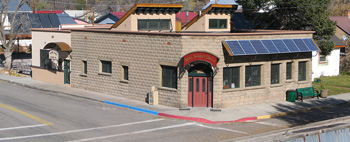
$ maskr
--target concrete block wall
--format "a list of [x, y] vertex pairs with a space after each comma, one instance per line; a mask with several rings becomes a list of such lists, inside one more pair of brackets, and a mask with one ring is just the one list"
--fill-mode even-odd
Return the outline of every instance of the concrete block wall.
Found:
[[[72, 34], [72, 49], [73, 47], [71, 69], [72, 67], [71, 80], [72, 87], [85, 89], [133, 99], [137, 100], [144, 101], [150, 91], [152, 86], [161, 86], [160, 76], [162, 63], [168, 63], [177, 65], [181, 56], [181, 42], [180, 37], [174, 36], [171, 37], [167, 36], [152, 35], [132, 34], [104, 33], [102, 32], [88, 32], [74, 31]], [[179, 107], [179, 102], [178, 91], [175, 89], [159, 88], [159, 104], [168, 106]], [[99, 63], [101, 59], [112, 61], [112, 74], [107, 75], [99, 73]], [[122, 65], [129, 67], [129, 81], [124, 81], [122, 77]], [[82, 60], [87, 60], [87, 75], [81, 75], [82, 71]], [[181, 85], [177, 88], [180, 89]]]
[[[312, 38], [311, 34], [292, 34], [288, 35], [268, 35], [246, 36], [183, 36], [182, 41], [183, 49], [182, 56], [194, 52], [206, 52], [214, 55], [218, 57], [219, 61], [217, 65], [219, 69], [217, 73], [214, 77], [213, 86], [214, 91], [213, 98], [213, 108], [221, 108], [236, 107], [257, 104], [269, 103], [285, 101], [286, 97], [286, 90], [312, 86], [310, 79], [312, 74], [311, 67], [311, 56], [301, 59], [277, 60], [272, 62], [263, 61], [257, 62], [244, 60], [239, 63], [230, 63], [224, 59], [227, 58], [223, 53], [227, 51], [222, 46], [222, 40], [243, 40], [247, 39], [251, 40], [258, 39], [277, 39], [300, 38]], [[223, 89], [223, 67], [232, 67], [234, 66], [241, 66], [241, 88], [233, 89]], [[261, 85], [253, 87], [243, 87], [245, 83], [245, 71], [244, 67], [251, 65], [261, 65]], [[271, 63], [280, 63], [280, 84], [271, 85], [270, 81], [271, 67]], [[307, 61], [307, 81], [297, 81], [298, 77], [298, 61]], [[290, 62], [293, 60], [293, 79], [290, 81], [286, 81], [286, 62]], [[182, 94], [187, 94], [188, 86], [187, 76], [184, 75], [180, 85], [184, 87], [181, 91]]]
[[[133, 99], [137, 100], [144, 101], [150, 91], [152, 86], [156, 86], [159, 92], [159, 104], [173, 107], [184, 108], [188, 106], [188, 73], [186, 72], [181, 76], [179, 76], [177, 89], [161, 87], [161, 65], [179, 66], [181, 58], [190, 53], [197, 52], [206, 52], [218, 57], [219, 61], [217, 65], [218, 71], [214, 77], [213, 98], [213, 108], [223, 108], [284, 101], [286, 90], [311, 86], [311, 58], [295, 59], [296, 64], [300, 60], [304, 60], [308, 61], [307, 81], [302, 82], [296, 81], [297, 77], [298, 65], [293, 63], [293, 72], [294, 80], [290, 81], [285, 81], [285, 63], [293, 60], [277, 60], [281, 63], [280, 70], [281, 83], [278, 85], [270, 85], [270, 66], [271, 62], [262, 61], [258, 62], [250, 61], [241, 61], [238, 63], [229, 63], [229, 61], [225, 61], [225, 50], [222, 45], [223, 40], [265, 39], [292, 38], [311, 38], [311, 34], [266, 35], [234, 36], [210, 36], [166, 35], [122, 33], [116, 33], [77, 31], [72, 31], [72, 42], [71, 83], [72, 87], [85, 89]], [[230, 66], [241, 66], [241, 80], [244, 85], [244, 67], [251, 64], [257, 64], [262, 65], [262, 70], [261, 74], [262, 78], [262, 85], [254, 87], [244, 87], [237, 89], [223, 89], [223, 68]], [[112, 61], [112, 74], [103, 74], [99, 73], [99, 68], [100, 60], [108, 60]], [[125, 82], [122, 78], [122, 65], [129, 66], [129, 80]], [[88, 74], [82, 76], [82, 60], [87, 61]]]

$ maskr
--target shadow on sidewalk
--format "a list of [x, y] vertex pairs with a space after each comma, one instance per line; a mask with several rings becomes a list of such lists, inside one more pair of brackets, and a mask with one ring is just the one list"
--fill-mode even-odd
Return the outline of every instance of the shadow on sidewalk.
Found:
[[[278, 104], [277, 106], [274, 106], [278, 111], [283, 112], [289, 112], [292, 110], [301, 110], [294, 113], [292, 113], [287, 115], [276, 117], [274, 118], [282, 120], [289, 123], [292, 126], [296, 126], [310, 123], [315, 122], [327, 120], [341, 117], [350, 116], [350, 104], [344, 100], [332, 98], [326, 98], [326, 101], [325, 99], [313, 100], [307, 100], [311, 102], [307, 103], [299, 102], [294, 102], [297, 104], [293, 106], [289, 105]], [[332, 102], [337, 104], [339, 105], [326, 106], [331, 104], [326, 102]], [[306, 108], [314, 108], [310, 110], [305, 109]], [[323, 106], [321, 107], [315, 107], [317, 106]], [[299, 109], [295, 109], [296, 106]]]

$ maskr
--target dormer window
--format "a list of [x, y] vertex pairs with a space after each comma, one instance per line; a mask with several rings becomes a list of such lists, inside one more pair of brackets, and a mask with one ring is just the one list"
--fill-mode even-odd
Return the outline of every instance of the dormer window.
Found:
[[227, 29], [227, 19], [209, 19], [209, 29]]
[[170, 28], [171, 20], [169, 19], [138, 19], [138, 30], [170, 30]]

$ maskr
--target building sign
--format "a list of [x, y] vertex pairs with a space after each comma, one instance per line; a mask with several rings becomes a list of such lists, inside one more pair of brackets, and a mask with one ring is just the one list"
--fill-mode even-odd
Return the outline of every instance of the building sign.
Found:
[[59, 59], [59, 55], [58, 51], [54, 50], [50, 50], [49, 53], [49, 59], [57, 61]]
[[195, 52], [197, 53], [192, 53], [185, 56], [184, 59], [184, 67], [190, 63], [196, 61], [205, 61], [211, 63], [214, 67], [218, 67], [217, 66], [218, 59], [214, 56], [210, 54], [201, 52]]

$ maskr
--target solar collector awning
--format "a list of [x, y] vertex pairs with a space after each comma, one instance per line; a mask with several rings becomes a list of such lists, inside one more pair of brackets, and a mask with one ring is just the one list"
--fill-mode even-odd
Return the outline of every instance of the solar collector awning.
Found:
[[231, 56], [253, 55], [266, 54], [276, 54], [289, 53], [308, 52], [315, 51], [319, 51], [319, 49], [315, 43], [311, 38], [305, 38], [301, 39], [282, 39], [260, 40], [227, 40], [223, 41], [223, 44], [230, 55]]

